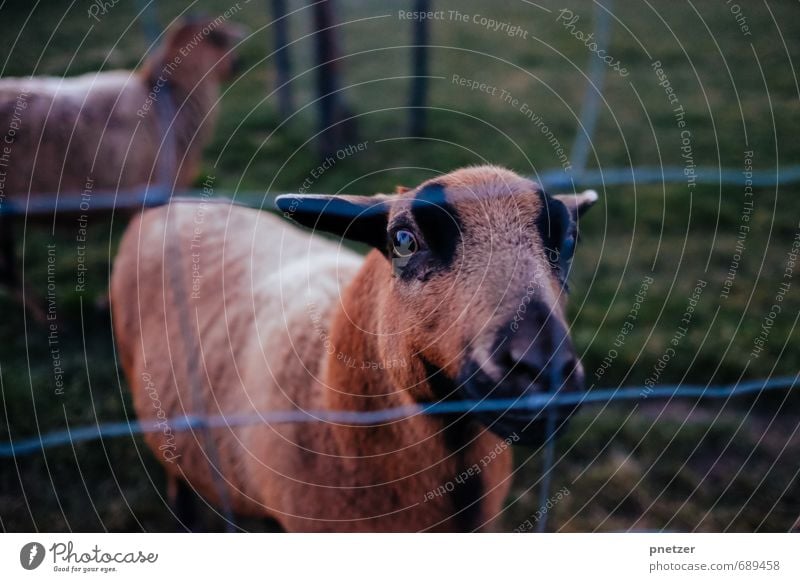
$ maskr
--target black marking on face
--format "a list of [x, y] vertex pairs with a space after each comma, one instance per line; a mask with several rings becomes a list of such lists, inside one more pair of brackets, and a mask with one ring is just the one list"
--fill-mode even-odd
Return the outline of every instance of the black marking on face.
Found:
[[412, 203], [411, 211], [414, 219], [422, 234], [432, 257], [440, 266], [449, 267], [452, 263], [462, 234], [462, 224], [458, 214], [452, 204], [447, 201], [444, 188], [441, 184], [433, 183], [420, 190]]
[[547, 259], [558, 273], [564, 283], [574, 247], [574, 230], [574, 226], [568, 210], [562, 202], [548, 195], [540, 190], [538, 193], [541, 198], [542, 206], [541, 210], [535, 221], [535, 226], [542, 241]]

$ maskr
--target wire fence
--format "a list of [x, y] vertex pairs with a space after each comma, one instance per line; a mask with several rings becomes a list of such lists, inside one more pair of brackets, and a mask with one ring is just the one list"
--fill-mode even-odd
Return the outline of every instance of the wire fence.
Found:
[[725, 399], [795, 388], [800, 382], [800, 372], [798, 375], [743, 382], [731, 385], [701, 386], [674, 385], [652, 388], [634, 387], [592, 390], [587, 392], [533, 394], [524, 398], [447, 401], [425, 404], [396, 407], [370, 411], [326, 410], [294, 410], [253, 412], [213, 415], [189, 415], [155, 422], [129, 421], [99, 423], [74, 427], [14, 441], [0, 443], [0, 457], [12, 457], [43, 453], [46, 449], [102, 439], [161, 432], [166, 421], [173, 432], [231, 428], [257, 424], [274, 425], [286, 423], [309, 423], [324, 422], [357, 426], [368, 426], [397, 421], [417, 415], [445, 415], [522, 410], [531, 412], [535, 421], [538, 414], [554, 409], [588, 405], [595, 405], [626, 401], [640, 403], [650, 400], [695, 399]]
[[[180, 198], [188, 202], [194, 201], [208, 203], [221, 201], [262, 210], [273, 210], [271, 203], [277, 196], [297, 192], [270, 192], [215, 190], [215, 195], [211, 197], [201, 190], [188, 190], [174, 191], [164, 185], [152, 185], [141, 188], [115, 191], [98, 191], [93, 193], [91, 205], [82, 207], [80, 196], [66, 193], [31, 194], [25, 199], [6, 199], [0, 206], [0, 216], [20, 216], [50, 214], [89, 213], [109, 213], [115, 210], [139, 210], [165, 205]], [[563, 189], [608, 186], [680, 183], [685, 180], [684, 168], [661, 166], [633, 166], [629, 168], [608, 168], [567, 173], [559, 169], [545, 171], [534, 177], [546, 190], [553, 191]], [[800, 166], [790, 166], [770, 171], [755, 171], [745, 179], [754, 187], [765, 188], [800, 183]], [[741, 170], [726, 168], [700, 167], [695, 170], [696, 182], [700, 184], [738, 186], [744, 185], [745, 178]]]
[[[88, 424], [0, 443], [0, 458], [15, 458], [28, 455], [45, 454], [48, 449], [106, 439], [138, 436], [162, 431], [165, 421], [173, 432], [202, 431], [229, 429], [255, 424], [274, 425], [285, 423], [333, 423], [357, 426], [367, 426], [398, 421], [418, 415], [447, 415], [522, 410], [530, 412], [532, 421], [546, 414], [548, 423], [543, 479], [539, 497], [546, 502], [553, 470], [555, 432], [553, 410], [578, 406], [631, 402], [638, 405], [649, 400], [698, 399], [726, 399], [796, 388], [800, 380], [799, 375], [755, 380], [720, 386], [667, 386], [652, 388], [634, 387], [592, 390], [588, 392], [537, 394], [515, 399], [495, 399], [448, 401], [367, 411], [329, 410], [310, 410], [260, 411], [213, 415], [188, 415], [157, 422], [131, 420]], [[605, 70], [598, 58], [590, 61], [590, 75], [582, 108], [579, 128], [572, 148], [573, 170], [568, 173], [559, 169], [542, 172], [537, 178], [545, 188], [603, 187], [613, 185], [678, 183], [686, 180], [683, 168], [654, 166], [587, 169], [587, 161], [598, 117]], [[232, 191], [217, 191], [213, 199], [199, 191], [182, 191], [176, 196], [167, 179], [159, 183], [123, 191], [93, 192], [90, 213], [143, 209], [179, 202], [226, 203], [260, 209], [270, 209], [275, 193]], [[0, 206], [0, 216], [54, 215], [88, 211], [80, 203], [80, 194], [52, 193], [48, 194], [30, 194], [24, 199], [6, 199]], [[755, 171], [748, 178], [754, 187], [771, 187], [800, 181], [800, 164], [767, 171]], [[745, 178], [739, 169], [706, 167], [696, 169], [696, 182], [720, 185], [742, 185]], [[610, 1], [605, 8], [596, 3], [595, 22], [597, 42], [604, 45], [609, 41], [611, 29]], [[152, 7], [154, 2], [142, 0], [143, 21], [148, 38], [154, 43], [161, 35]], [[538, 531], [545, 531], [547, 522], [544, 517], [538, 524]]]

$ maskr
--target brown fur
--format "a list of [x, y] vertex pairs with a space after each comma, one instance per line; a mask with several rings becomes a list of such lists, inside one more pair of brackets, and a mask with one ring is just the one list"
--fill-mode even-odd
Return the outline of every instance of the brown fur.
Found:
[[[112, 275], [111, 298], [117, 346], [139, 419], [148, 420], [192, 414], [232, 414], [295, 409], [369, 411], [438, 399], [425, 362], [438, 367], [447, 378], [456, 379], [465, 360], [483, 357], [490, 340], [520, 301], [521, 286], [541, 259], [541, 241], [526, 235], [527, 222], [541, 211], [532, 183], [505, 170], [490, 167], [463, 170], [439, 179], [459, 210], [465, 231], [451, 272], [435, 275], [423, 284], [402, 285], [392, 274], [390, 262], [376, 249], [363, 259], [334, 243], [305, 234], [270, 215], [236, 207], [181, 204], [146, 212], [130, 225], [121, 244]], [[499, 515], [511, 481], [511, 452], [507, 449], [448, 494], [428, 496], [489, 455], [503, 441], [469, 417], [418, 416], [364, 428], [324, 422], [217, 428], [210, 430], [219, 456], [218, 469], [236, 512], [273, 518], [289, 531], [455, 531], [490, 528]], [[221, 503], [211, 472], [208, 445], [201, 433], [172, 434], [161, 430], [146, 439], [172, 478], [184, 479], [213, 504]], [[393, 196], [390, 224], [405, 212], [417, 189]], [[546, 275], [543, 293], [563, 318], [556, 286]], [[202, 272], [199, 295], [192, 299], [192, 260], [196, 256]], [[180, 304], [187, 304], [190, 346], [180, 329]], [[191, 393], [196, 382], [199, 399]], [[489, 359], [480, 362], [491, 371]]]

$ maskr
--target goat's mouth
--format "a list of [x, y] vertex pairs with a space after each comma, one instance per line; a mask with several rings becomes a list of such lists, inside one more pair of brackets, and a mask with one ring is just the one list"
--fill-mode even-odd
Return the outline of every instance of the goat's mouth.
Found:
[[[570, 415], [560, 410], [550, 412], [535, 412], [526, 414], [520, 411], [476, 412], [471, 415], [497, 436], [503, 439], [509, 444], [517, 444], [532, 447], [540, 447], [550, 438], [554, 438], [565, 429]], [[547, 418], [548, 414], [555, 414], [553, 425], [549, 423]], [[552, 433], [549, 426], [552, 426]]]
[[[536, 384], [520, 385], [519, 379], [513, 379], [507, 383], [497, 383], [481, 372], [477, 372], [460, 384], [459, 393], [461, 399], [476, 403], [474, 408], [468, 413], [496, 435], [509, 443], [535, 447], [541, 446], [550, 438], [554, 438], [566, 428], [569, 419], [577, 409], [578, 405], [564, 406], [533, 407], [530, 396], [537, 394], [547, 396], [551, 392]], [[559, 388], [558, 392], [573, 392], [582, 390], [582, 381], [569, 381]]]

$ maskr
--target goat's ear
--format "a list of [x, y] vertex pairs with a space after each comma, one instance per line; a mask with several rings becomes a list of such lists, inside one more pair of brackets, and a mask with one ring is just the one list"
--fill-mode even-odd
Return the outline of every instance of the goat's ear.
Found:
[[595, 190], [586, 190], [579, 194], [560, 194], [552, 197], [563, 203], [566, 207], [574, 222], [588, 210], [588, 209], [598, 201], [599, 197]]
[[380, 194], [372, 197], [293, 194], [277, 196], [276, 206], [282, 212], [283, 216], [309, 228], [334, 234], [343, 238], [367, 244], [385, 252], [387, 244], [387, 231], [390, 197]]

